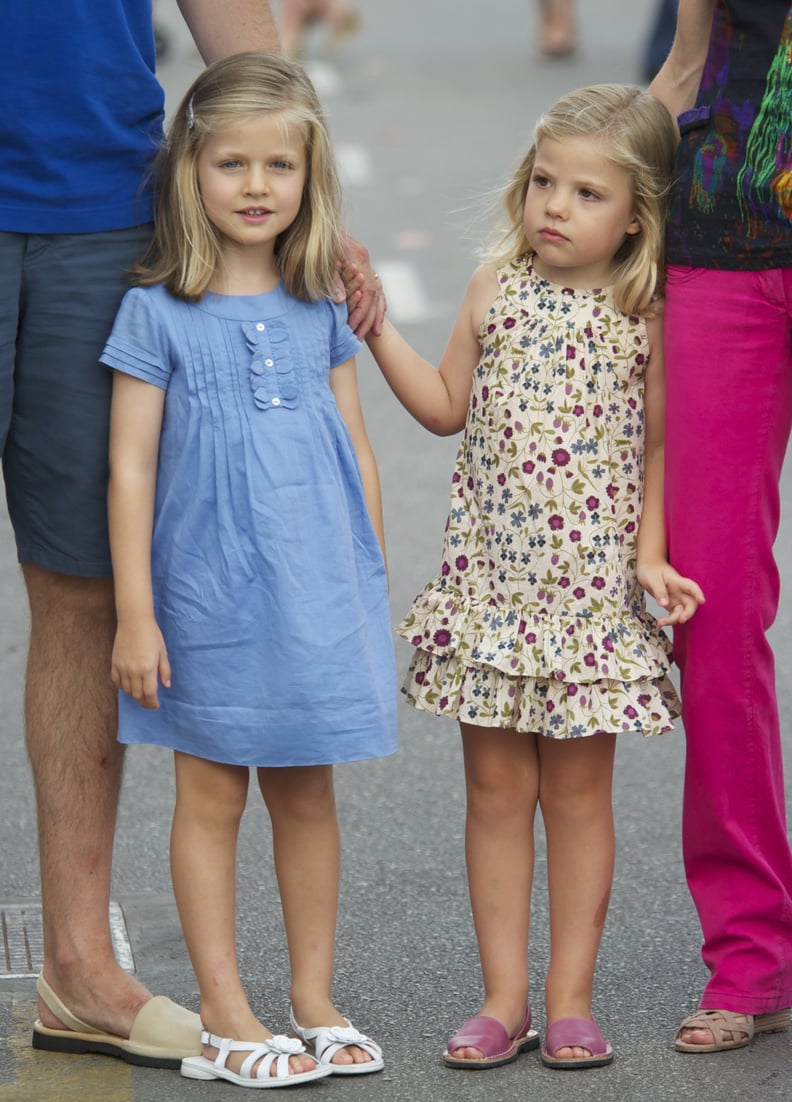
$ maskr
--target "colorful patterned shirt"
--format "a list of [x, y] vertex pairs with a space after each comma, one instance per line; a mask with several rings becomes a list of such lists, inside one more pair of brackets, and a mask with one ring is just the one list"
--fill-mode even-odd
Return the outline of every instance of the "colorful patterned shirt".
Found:
[[678, 182], [673, 193], [667, 258], [670, 263], [709, 268], [754, 269], [792, 266], [792, 4], [787, 0], [716, 0], [709, 50], [695, 107], [678, 118], [682, 137], [677, 157]]

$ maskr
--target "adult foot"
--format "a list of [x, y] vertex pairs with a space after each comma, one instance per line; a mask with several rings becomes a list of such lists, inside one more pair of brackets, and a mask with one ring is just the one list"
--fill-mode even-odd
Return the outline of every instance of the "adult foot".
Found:
[[[148, 987], [113, 963], [113, 966], [100, 970], [47, 970], [47, 976], [42, 975], [45, 987], [56, 993], [59, 1001], [70, 1011], [72, 1016], [104, 1032], [128, 1038], [135, 1020], [140, 1011], [153, 997]], [[69, 1029], [68, 1023], [62, 1021], [53, 1009], [51, 997], [48, 1002], [39, 990], [38, 999], [39, 1021], [48, 1029]]]

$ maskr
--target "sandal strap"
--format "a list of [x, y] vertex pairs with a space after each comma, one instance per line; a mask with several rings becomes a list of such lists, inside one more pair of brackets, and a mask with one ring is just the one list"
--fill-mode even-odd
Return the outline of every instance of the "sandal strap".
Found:
[[716, 1010], [700, 1009], [683, 1020], [677, 1031], [676, 1038], [681, 1039], [682, 1031], [690, 1029], [702, 1029], [711, 1032], [715, 1046], [732, 1045], [741, 1041], [743, 1036], [748, 1042], [753, 1038], [755, 1032], [753, 1015], [725, 1010]]
[[[248, 1053], [240, 1068], [239, 1075], [245, 1079], [260, 1079], [270, 1077], [272, 1064], [276, 1062], [276, 1077], [286, 1077], [289, 1073], [289, 1060], [291, 1056], [307, 1052], [304, 1046], [298, 1039], [282, 1035], [275, 1035], [271, 1039], [259, 1042], [236, 1041], [230, 1038], [219, 1037], [204, 1030], [201, 1035], [202, 1044], [209, 1045], [218, 1049], [218, 1054], [214, 1061], [216, 1067], [225, 1069], [229, 1054], [233, 1052], [244, 1052]], [[251, 1072], [258, 1061], [255, 1077]]]
[[375, 1060], [382, 1058], [382, 1049], [376, 1042], [361, 1032], [348, 1021], [345, 1026], [303, 1028], [297, 1024], [292, 1013], [291, 1020], [292, 1029], [299, 1038], [312, 1046], [315, 1058], [321, 1064], [330, 1063], [338, 1051], [351, 1045], [359, 1047]]

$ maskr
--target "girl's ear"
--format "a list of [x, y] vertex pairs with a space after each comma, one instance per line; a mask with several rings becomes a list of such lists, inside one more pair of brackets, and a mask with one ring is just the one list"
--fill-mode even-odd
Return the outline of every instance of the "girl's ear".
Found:
[[635, 235], [641, 232], [642, 227], [638, 218], [633, 218], [629, 224], [625, 232], [628, 235]]

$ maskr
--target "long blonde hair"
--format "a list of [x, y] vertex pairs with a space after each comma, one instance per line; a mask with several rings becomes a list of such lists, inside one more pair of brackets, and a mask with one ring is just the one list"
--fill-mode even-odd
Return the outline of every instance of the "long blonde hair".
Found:
[[533, 143], [501, 195], [505, 218], [495, 230], [493, 245], [487, 250], [487, 258], [500, 266], [533, 253], [526, 238], [523, 219], [526, 196], [536, 156], [537, 144], [545, 138], [561, 141], [569, 137], [595, 136], [606, 143], [608, 160], [629, 173], [635, 216], [641, 231], [626, 237], [615, 257], [616, 266], [610, 290], [616, 307], [626, 314], [652, 315], [662, 287], [664, 228], [677, 136], [670, 114], [659, 100], [636, 87], [614, 84], [601, 84], [578, 89], [564, 96], [539, 119], [535, 129]]
[[192, 301], [200, 299], [223, 262], [219, 235], [206, 215], [198, 184], [198, 160], [208, 135], [237, 124], [265, 111], [283, 113], [287, 126], [294, 126], [305, 144], [307, 171], [301, 206], [295, 221], [276, 239], [274, 256], [286, 289], [300, 300], [315, 301], [332, 295], [341, 243], [340, 190], [325, 117], [312, 83], [299, 65], [274, 54], [251, 52], [230, 56], [206, 67], [189, 88], [174, 117], [154, 166], [156, 204], [155, 229], [149, 248], [132, 271], [135, 282], [144, 286], [162, 282], [173, 295]]

